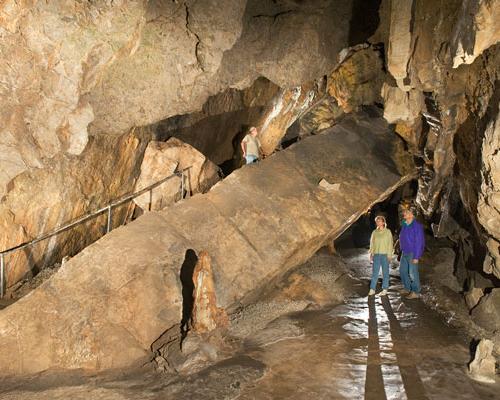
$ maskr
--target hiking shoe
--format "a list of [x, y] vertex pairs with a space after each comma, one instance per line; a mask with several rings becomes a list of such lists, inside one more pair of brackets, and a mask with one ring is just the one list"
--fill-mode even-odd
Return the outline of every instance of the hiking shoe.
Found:
[[384, 289], [382, 291], [377, 294], [377, 296], [385, 296], [387, 295], [387, 291], [388, 290]]
[[418, 294], [414, 292], [410, 292], [406, 297], [406, 299], [418, 299], [420, 297], [419, 294]]
[[412, 291], [405, 289], [400, 290], [399, 292], [402, 296], [406, 296], [410, 294], [411, 292]]
[[370, 288], [368, 295], [369, 296], [373, 296], [375, 294], [375, 290], [371, 289]]

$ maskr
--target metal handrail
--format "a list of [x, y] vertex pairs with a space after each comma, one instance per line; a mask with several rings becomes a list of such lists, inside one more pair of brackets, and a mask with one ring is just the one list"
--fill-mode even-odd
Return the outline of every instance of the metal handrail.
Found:
[[80, 217], [76, 220], [59, 227], [32, 240], [20, 244], [0, 252], [0, 298], [3, 298], [4, 294], [5, 278], [5, 255], [12, 252], [17, 251], [45, 240], [51, 237], [66, 231], [86, 221], [104, 213], [107, 212], [107, 228], [106, 233], [110, 232], [112, 228], [112, 208], [131, 200], [145, 193], [150, 192], [150, 203], [149, 207], [151, 208], [152, 198], [152, 190], [175, 176], [181, 176], [181, 199], [183, 195], [185, 187], [185, 175], [187, 171], [189, 180], [189, 170], [193, 167], [189, 166], [166, 177], [134, 193], [120, 197], [106, 206]]

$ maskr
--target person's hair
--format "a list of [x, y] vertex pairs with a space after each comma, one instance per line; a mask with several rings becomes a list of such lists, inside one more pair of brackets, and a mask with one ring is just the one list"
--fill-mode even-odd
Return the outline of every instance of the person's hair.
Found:
[[381, 215], [379, 215], [375, 217], [375, 221], [376, 223], [378, 219], [382, 219], [384, 223], [384, 227], [387, 228], [387, 223], [385, 217]]
[[257, 130], [257, 128], [255, 126], [251, 126], [248, 131], [250, 134], [253, 130]]

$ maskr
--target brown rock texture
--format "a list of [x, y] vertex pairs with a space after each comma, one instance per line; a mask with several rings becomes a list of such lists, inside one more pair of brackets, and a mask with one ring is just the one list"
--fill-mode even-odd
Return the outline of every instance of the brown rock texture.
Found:
[[242, 90], [230, 88], [222, 92], [208, 98], [201, 111], [169, 118], [157, 124], [154, 129], [156, 137], [160, 140], [173, 136], [193, 146], [213, 162], [219, 165], [233, 158], [240, 150], [239, 142], [243, 137], [248, 127], [256, 125], [269, 110], [272, 106], [272, 100], [280, 91], [279, 86], [264, 78], [259, 78], [253, 82], [251, 86]]
[[[0, 91], [0, 212], [3, 235], [0, 239], [2, 249], [53, 229], [59, 224], [89, 210], [91, 205], [101, 206], [110, 199], [132, 189], [147, 138], [140, 142], [133, 155], [120, 147], [122, 137], [135, 129], [156, 123], [170, 117], [200, 110], [208, 98], [229, 88], [244, 89], [263, 76], [283, 88], [296, 87], [328, 72], [335, 64], [338, 52], [347, 45], [352, 1], [315, 0], [305, 3], [248, 0], [85, 2], [70, 0], [43, 2], [6, 0], [0, 3], [0, 75], [2, 79]], [[43, 248], [35, 254], [16, 254], [15, 258], [28, 258], [31, 269], [35, 262], [41, 268], [52, 260], [52, 248], [66, 249], [61, 254], [72, 254], [81, 249], [81, 235], [64, 235], [43, 246], [50, 249], [42, 258]], [[13, 283], [27, 271], [17, 260], [8, 260], [12, 266], [8, 282]], [[122, 152], [112, 160], [99, 149], [98, 143], [113, 144]], [[107, 165], [114, 163], [115, 181], [94, 175], [103, 170], [103, 156]], [[212, 161], [223, 162], [226, 155], [221, 151]], [[97, 182], [97, 193], [89, 192], [93, 179]], [[100, 190], [101, 186], [110, 188], [106, 195]], [[31, 186], [21, 183], [32, 180], [36, 183]], [[60, 204], [66, 204], [64, 211], [59, 211]], [[66, 190], [53, 187], [60, 183]], [[13, 197], [21, 200], [11, 204]]]
[[[378, 148], [394, 148], [398, 140], [384, 124], [361, 124], [347, 117], [341, 124], [322, 134], [307, 138], [257, 165], [250, 165], [234, 172], [208, 192], [177, 203], [160, 212], [150, 212], [131, 223], [112, 232], [71, 259], [47, 281], [31, 293], [0, 312], [0, 373], [4, 375], [39, 372], [49, 368], [103, 370], [131, 365], [147, 357], [152, 343], [170, 328], [180, 324], [182, 316], [182, 293], [180, 271], [187, 249], [205, 249], [211, 258], [217, 306], [230, 312], [239, 305], [251, 302], [265, 283], [308, 259], [322, 246], [337, 236], [375, 203], [386, 197], [409, 177], [399, 175], [396, 163]], [[321, 179], [340, 184], [340, 191], [327, 192], [317, 186]]]
[[[116, 137], [101, 136], [92, 138], [83, 154], [77, 157], [61, 154], [53, 158], [50, 168], [33, 169], [18, 176], [9, 183], [9, 190], [0, 201], [0, 248], [4, 249], [12, 247], [41, 235], [63, 224], [104, 206], [118, 197], [132, 192], [139, 172], [143, 154], [148, 138], [148, 134], [137, 129], [130, 133]], [[76, 227], [26, 249], [5, 255], [7, 286], [11, 286], [25, 276], [44, 266], [61, 260], [63, 256], [74, 254], [103, 235], [106, 229], [106, 216], [102, 215]], [[115, 227], [123, 223], [129, 203], [113, 208], [113, 223]]]
[[135, 203], [144, 210], [159, 210], [184, 197], [186, 192], [190, 195], [207, 191], [214, 184], [219, 180], [219, 169], [202, 154], [192, 147], [175, 138], [171, 138], [166, 142], [151, 141], [147, 146], [141, 166], [141, 171], [134, 190], [137, 192], [179, 171], [185, 170], [184, 185], [185, 193], [182, 193], [182, 176], [175, 176], [153, 189], [151, 193], [146, 193], [134, 199]]
[[500, 114], [498, 111], [499, 104], [497, 102], [497, 116], [496, 120], [490, 122], [486, 128], [484, 135], [481, 152], [482, 158], [481, 181], [481, 187], [477, 209], [479, 221], [486, 231], [489, 237], [487, 243], [489, 254], [485, 261], [484, 268], [485, 272], [492, 273], [500, 279], [500, 149]]
[[496, 373], [496, 360], [492, 355], [493, 345], [493, 341], [486, 339], [482, 339], [477, 346], [475, 355], [474, 360], [470, 363], [469, 367], [469, 371], [472, 376], [476, 379], [482, 380], [486, 380], [490, 382], [495, 382], [494, 378]]
[[490, 293], [483, 296], [480, 301], [478, 305], [473, 309], [471, 314], [474, 321], [484, 328], [489, 330], [493, 332], [497, 330], [500, 325], [500, 288], [495, 288]]
[[401, 2], [383, 1], [381, 7], [381, 21], [388, 20], [389, 32], [380, 26], [373, 39], [385, 42], [388, 76], [382, 90], [384, 101], [384, 115], [388, 122], [396, 124], [396, 132], [407, 142], [412, 153], [420, 159], [419, 187], [417, 202], [427, 218], [440, 217], [443, 224], [447, 224], [449, 236], [458, 242], [462, 256], [458, 263], [467, 270], [458, 270], [462, 281], [474, 279], [475, 270], [483, 269], [488, 274], [499, 276], [498, 260], [500, 237], [496, 221], [498, 217], [495, 194], [498, 190], [495, 177], [500, 174], [492, 148], [499, 148], [496, 139], [498, 112], [499, 45], [500, 31], [497, 23], [500, 6], [499, 0], [435, 3], [410, 0]]
[[328, 80], [328, 91], [331, 96], [336, 99], [339, 106], [347, 113], [355, 111], [362, 105], [370, 105], [376, 102], [381, 102], [381, 90], [385, 77], [383, 70], [383, 63], [379, 52], [371, 47], [355, 51], [355, 52], [341, 63], [339, 67], [332, 72]]
[[275, 150], [291, 125], [307, 111], [319, 94], [317, 85], [313, 82], [289, 89], [283, 89], [271, 100], [271, 105], [266, 111], [260, 120], [255, 124], [259, 131], [259, 139], [261, 143], [264, 154], [269, 155]]
[[202, 251], [199, 255], [193, 274], [194, 291], [193, 295], [192, 328], [195, 333], [207, 333], [219, 327], [227, 326], [228, 322], [227, 315], [224, 309], [217, 307], [216, 293], [213, 274], [209, 255], [206, 251]]

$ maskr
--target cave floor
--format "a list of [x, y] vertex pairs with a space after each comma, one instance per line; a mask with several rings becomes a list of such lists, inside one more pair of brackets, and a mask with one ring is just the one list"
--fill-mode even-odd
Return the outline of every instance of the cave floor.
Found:
[[361, 283], [354, 284], [353, 295], [344, 304], [292, 313], [280, 317], [242, 343], [240, 351], [232, 357], [186, 377], [162, 375], [152, 371], [143, 369], [118, 376], [105, 376], [89, 377], [47, 374], [19, 381], [0, 381], [0, 399], [73, 399], [113, 400], [118, 399], [236, 399], [240, 400], [293, 399], [406, 399], [410, 400], [431, 399], [498, 399], [499, 384], [482, 384], [469, 378], [466, 365], [469, 361], [468, 341], [464, 335], [446, 324], [438, 314], [418, 300], [403, 300], [398, 293], [398, 280], [395, 269], [391, 271], [391, 288], [387, 297], [366, 298], [366, 281], [370, 273], [365, 254], [347, 253], [347, 259]]

